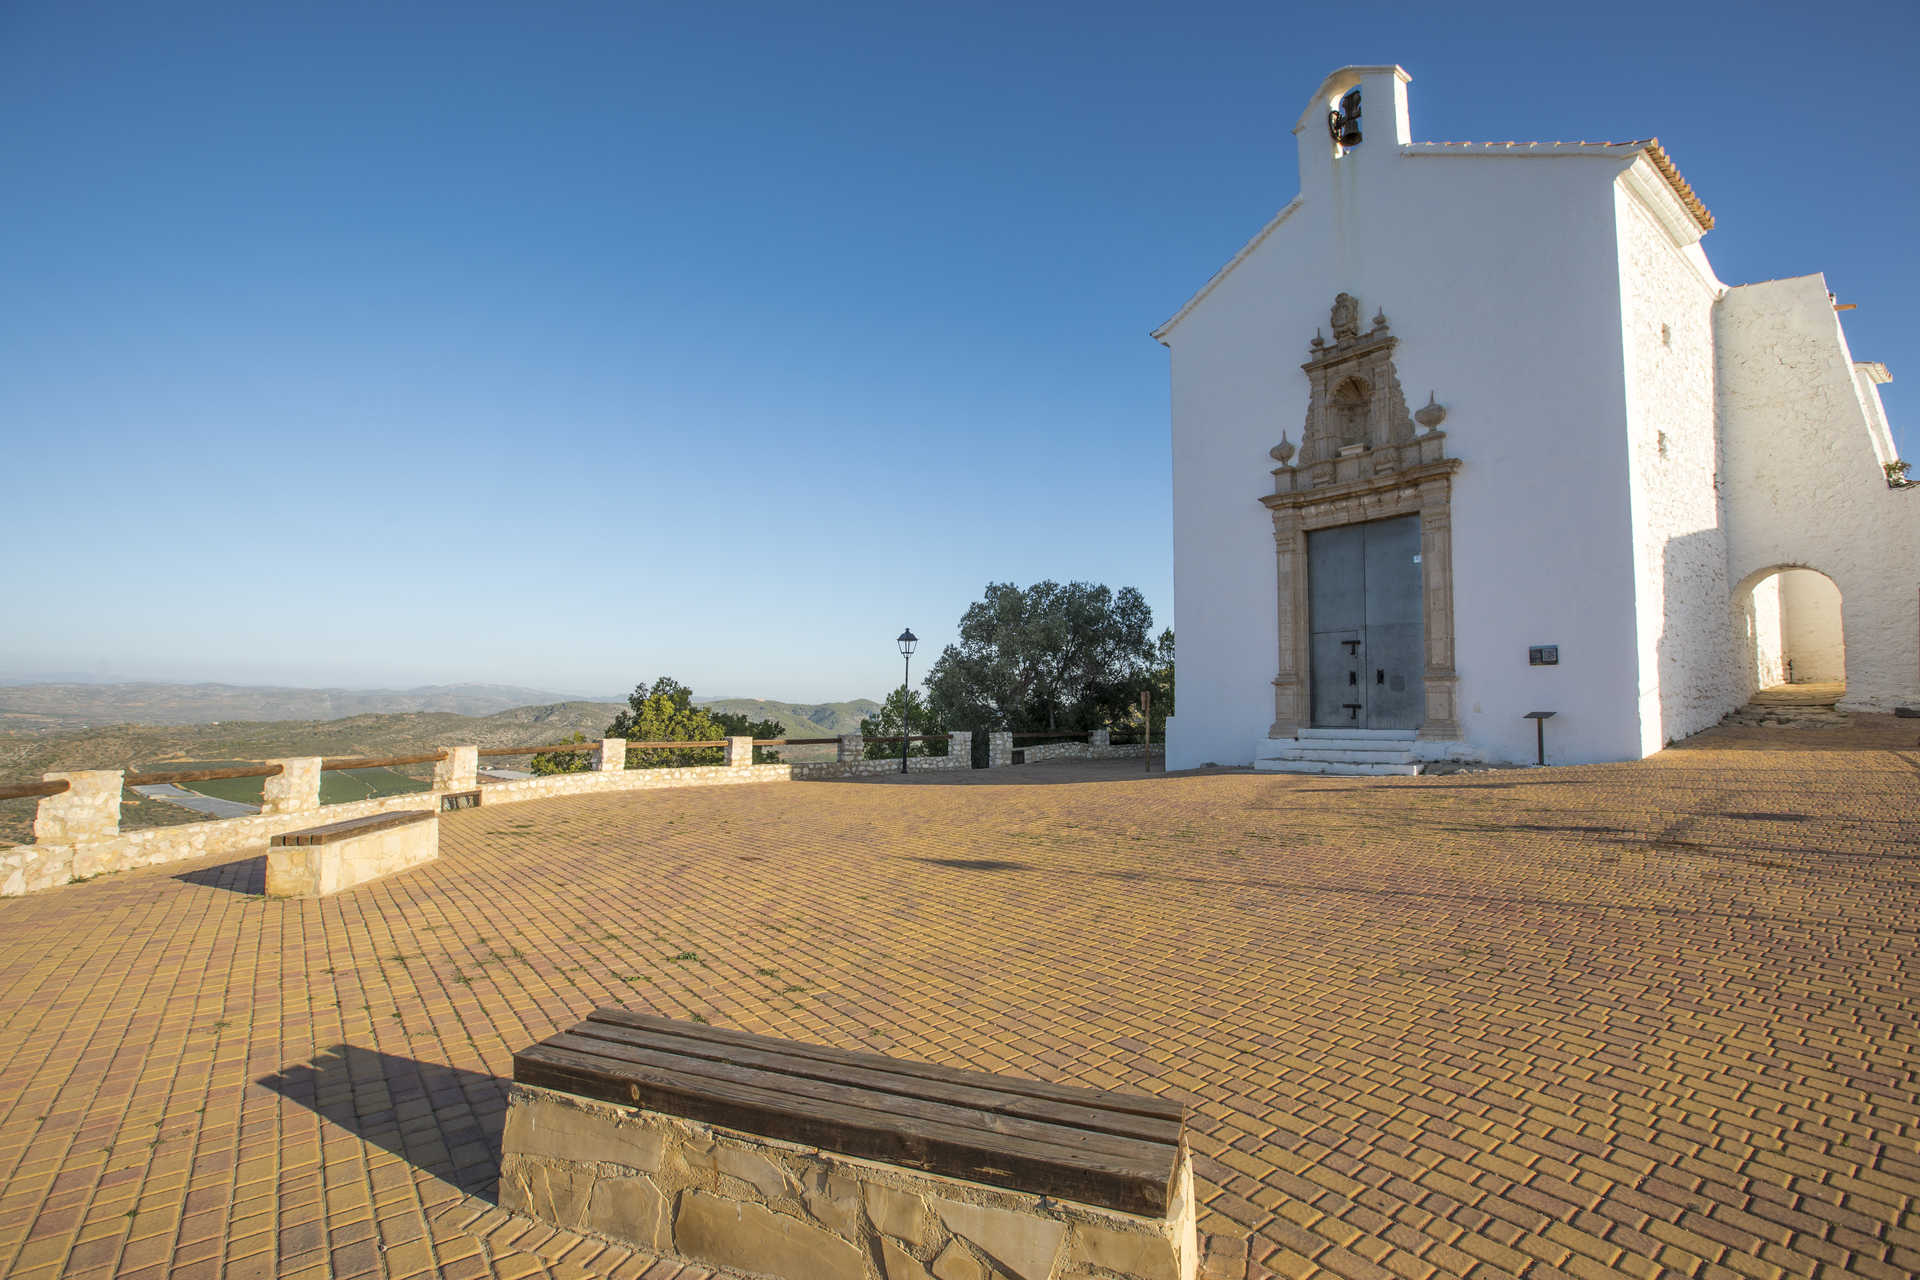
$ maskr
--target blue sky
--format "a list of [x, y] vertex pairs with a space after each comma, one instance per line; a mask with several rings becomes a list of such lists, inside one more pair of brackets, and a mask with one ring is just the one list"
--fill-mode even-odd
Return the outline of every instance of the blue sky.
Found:
[[0, 571], [0, 673], [365, 685], [487, 680], [601, 694], [668, 672], [702, 692], [811, 700], [879, 695], [900, 676], [892, 637], [910, 624], [935, 654], [988, 580], [1084, 579], [1134, 585], [1171, 621], [1166, 354], [1148, 335], [1295, 192], [1291, 123], [1323, 74], [1346, 63], [1399, 62], [1411, 72], [1416, 135], [1442, 139], [1660, 138], [1720, 221], [1704, 245], [1728, 283], [1824, 271], [1843, 302], [1855, 356], [1894, 367], [1885, 395], [1905, 457], [1920, 455], [1907, 388], [1920, 318], [1913, 198], [1920, 179], [1908, 82], [1920, 5], [1688, 5], [900, 5], [72, 4], [11, 1], [0, 17], [0, 448], [10, 520]]

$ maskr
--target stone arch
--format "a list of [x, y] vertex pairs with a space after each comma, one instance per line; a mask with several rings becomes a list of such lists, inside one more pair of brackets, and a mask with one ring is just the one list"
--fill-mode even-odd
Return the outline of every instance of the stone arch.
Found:
[[1748, 573], [1731, 592], [1736, 659], [1743, 701], [1764, 689], [1794, 685], [1835, 685], [1837, 697], [1845, 695], [1846, 653], [1843, 594], [1833, 576], [1814, 566], [1789, 560]]

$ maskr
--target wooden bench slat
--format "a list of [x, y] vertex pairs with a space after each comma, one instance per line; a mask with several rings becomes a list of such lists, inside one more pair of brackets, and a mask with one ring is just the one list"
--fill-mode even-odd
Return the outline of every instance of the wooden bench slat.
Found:
[[587, 1021], [665, 1033], [670, 1035], [757, 1050], [767, 1050], [826, 1063], [884, 1071], [939, 1082], [982, 1088], [1045, 1100], [1093, 1107], [1180, 1123], [1185, 1119], [1185, 1105], [1178, 1100], [1074, 1086], [1069, 1086], [888, 1057], [884, 1055], [792, 1042], [744, 1031], [686, 1023], [615, 1007], [596, 1008]]
[[613, 1071], [600, 1053], [583, 1053], [539, 1043], [515, 1055], [515, 1080], [760, 1135], [1036, 1194], [1055, 1196], [1140, 1214], [1163, 1215], [1168, 1205], [1177, 1149], [1156, 1148], [1154, 1161], [1127, 1161], [1101, 1152], [1066, 1149], [1054, 1144], [831, 1101], [800, 1101], [789, 1093], [634, 1064]]
[[1059, 1148], [1064, 1159], [1093, 1154], [1149, 1168], [1170, 1144], [1132, 1139], [1089, 1129], [1038, 1121], [978, 1108], [931, 1101], [885, 1091], [791, 1075], [781, 1071], [719, 1062], [611, 1042], [564, 1032], [543, 1042], [548, 1046], [614, 1058], [621, 1064], [612, 1074], [624, 1073], [627, 1064], [674, 1072], [692, 1079], [756, 1088], [788, 1099], [789, 1108], [802, 1111], [820, 1103], [837, 1103], [884, 1115], [978, 1130], [998, 1138], [1016, 1138]]
[[270, 845], [279, 847], [315, 845], [436, 818], [435, 811], [410, 809], [346, 820], [271, 837]]
[[874, 1055], [879, 1066], [828, 1061], [788, 1051], [789, 1046], [774, 1040], [771, 1047], [724, 1044], [678, 1033], [678, 1025], [670, 1029], [635, 1028], [591, 1019], [572, 1028], [570, 1034], [647, 1050], [728, 1065], [763, 1069], [793, 1078], [847, 1085], [939, 1105], [965, 1108], [1141, 1141], [1170, 1145], [1180, 1141], [1180, 1121], [1141, 1116], [1079, 1102], [1058, 1102], [1002, 1089], [994, 1076], [977, 1076], [963, 1083], [934, 1079], [900, 1068], [916, 1065]]

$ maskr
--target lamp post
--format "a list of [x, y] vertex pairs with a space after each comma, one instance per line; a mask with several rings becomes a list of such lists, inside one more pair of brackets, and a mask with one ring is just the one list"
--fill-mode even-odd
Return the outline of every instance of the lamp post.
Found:
[[902, 720], [902, 746], [901, 769], [903, 774], [908, 773], [908, 751], [910, 744], [910, 724], [908, 714], [910, 698], [910, 660], [917, 644], [917, 637], [906, 628], [896, 640], [903, 659], [903, 693], [901, 710]]

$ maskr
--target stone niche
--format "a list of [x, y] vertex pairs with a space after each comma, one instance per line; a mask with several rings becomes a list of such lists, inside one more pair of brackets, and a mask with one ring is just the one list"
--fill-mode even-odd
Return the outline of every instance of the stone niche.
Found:
[[1129, 1280], [1195, 1280], [1198, 1261], [1191, 1159], [1182, 1146], [1167, 1216], [1151, 1218], [961, 1181], [517, 1083], [510, 1088], [500, 1181], [500, 1206], [569, 1230], [596, 1235], [670, 1259], [785, 1280], [1077, 1280], [1108, 1276]]

